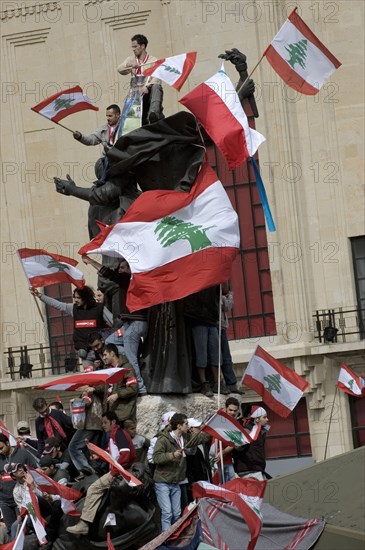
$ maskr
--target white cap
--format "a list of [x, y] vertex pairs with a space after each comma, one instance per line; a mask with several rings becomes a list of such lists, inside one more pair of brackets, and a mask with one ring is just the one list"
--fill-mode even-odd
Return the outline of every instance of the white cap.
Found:
[[253, 405], [252, 410], [250, 417], [253, 418], [258, 418], [262, 416], [267, 414], [267, 412], [263, 407], [259, 406], [254, 406]]
[[161, 424], [161, 430], [165, 429], [168, 425], [173, 415], [177, 413], [174, 411], [168, 411], [162, 415]]
[[188, 418], [188, 422], [189, 428], [199, 427], [203, 424], [202, 423], [200, 420], [193, 418]]

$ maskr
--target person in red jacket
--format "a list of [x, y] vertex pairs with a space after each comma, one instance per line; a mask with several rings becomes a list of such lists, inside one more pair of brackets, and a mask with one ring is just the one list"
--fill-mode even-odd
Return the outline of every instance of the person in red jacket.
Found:
[[[121, 428], [117, 422], [117, 417], [115, 411], [108, 411], [102, 415], [102, 425], [105, 432], [110, 433], [110, 438], [108, 448], [109, 454], [120, 464], [127, 469], [136, 461], [136, 452], [130, 436], [127, 431]], [[76, 535], [87, 535], [89, 531], [89, 526], [93, 523], [100, 503], [101, 503], [104, 492], [110, 488], [113, 480], [113, 476], [119, 472], [112, 465], [109, 472], [96, 481], [88, 488], [85, 501], [80, 520], [76, 525], [66, 528], [67, 532]]]

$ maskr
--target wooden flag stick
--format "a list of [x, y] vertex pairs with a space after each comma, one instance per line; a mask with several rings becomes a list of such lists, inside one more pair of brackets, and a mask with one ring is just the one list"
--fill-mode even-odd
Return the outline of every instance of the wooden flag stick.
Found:
[[239, 94], [249, 80], [256, 69], [263, 59], [265, 55], [265, 53], [264, 53], [256, 64], [253, 69], [244, 81], [240, 87], [237, 91], [237, 94]]
[[327, 435], [326, 443], [325, 447], [324, 460], [326, 460], [328, 446], [329, 436], [331, 425], [334, 407], [334, 405], [338, 389], [337, 384], [336, 387], [333, 401], [330, 415], [329, 424]]
[[37, 111], [33, 111], [47, 119], [48, 120], [55, 123], [56, 124], [72, 133], [75, 131], [67, 127], [59, 122], [51, 121], [53, 120], [49, 118], [43, 114]]
[[[36, 306], [37, 308], [42, 321], [44, 324], [44, 318], [41, 310], [37, 299], [35, 295], [33, 293], [34, 302], [35, 300]], [[30, 288], [32, 288], [31, 286]]]

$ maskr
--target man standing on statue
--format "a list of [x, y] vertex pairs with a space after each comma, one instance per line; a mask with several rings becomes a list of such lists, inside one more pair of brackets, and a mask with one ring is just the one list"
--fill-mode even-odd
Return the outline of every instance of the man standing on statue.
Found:
[[133, 55], [126, 58], [118, 67], [118, 72], [123, 75], [131, 74], [131, 90], [138, 90], [143, 99], [142, 121], [142, 125], [156, 122], [160, 119], [164, 118], [162, 104], [163, 96], [163, 92], [160, 80], [154, 77], [143, 77], [143, 68], [146, 64], [149, 68], [157, 59], [147, 53], [148, 40], [143, 34], [136, 34], [131, 39], [131, 46], [133, 51]]

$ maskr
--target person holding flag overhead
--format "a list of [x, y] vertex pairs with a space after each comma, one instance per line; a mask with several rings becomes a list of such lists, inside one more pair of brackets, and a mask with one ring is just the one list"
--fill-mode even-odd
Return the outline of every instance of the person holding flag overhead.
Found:
[[76, 130], [73, 134], [74, 139], [85, 145], [89, 146], [102, 145], [103, 149], [103, 156], [112, 147], [117, 140], [119, 136], [121, 111], [118, 105], [113, 104], [106, 107], [106, 124], [100, 127], [91, 134], [87, 135]]
[[143, 99], [142, 121], [142, 125], [156, 122], [164, 118], [162, 105], [163, 97], [163, 90], [161, 84], [161, 80], [155, 77], [147, 78], [144, 75], [144, 65], [150, 66], [158, 59], [148, 54], [146, 49], [148, 44], [147, 38], [141, 34], [136, 34], [131, 39], [131, 44], [133, 55], [126, 58], [117, 68], [118, 72], [122, 75], [131, 75], [131, 91], [138, 91]]

